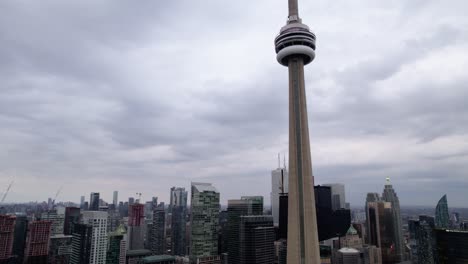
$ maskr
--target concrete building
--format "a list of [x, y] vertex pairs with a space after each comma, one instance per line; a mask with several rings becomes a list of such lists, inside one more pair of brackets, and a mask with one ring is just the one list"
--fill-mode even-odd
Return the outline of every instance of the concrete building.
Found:
[[193, 182], [191, 185], [191, 203], [190, 226], [191, 230], [190, 253], [191, 261], [196, 262], [202, 262], [215, 261], [216, 259], [220, 259], [218, 255], [218, 235], [220, 200], [220, 194], [215, 187], [208, 183], [197, 183]]
[[47, 261], [51, 231], [52, 221], [31, 221], [28, 226], [28, 231], [26, 241], [26, 245], [24, 257], [26, 263], [44, 263]]
[[314, 181], [312, 172], [307, 113], [304, 74], [304, 66], [310, 63], [315, 58], [315, 36], [299, 17], [297, 0], [288, 0], [289, 11], [287, 24], [281, 28], [279, 35], [275, 39], [275, 50], [277, 54], [277, 60], [281, 65], [289, 67], [289, 150], [288, 215], [287, 262], [306, 264], [319, 263], [320, 257], [317, 228], [314, 191]]
[[0, 215], [0, 263], [6, 262], [12, 257], [13, 245], [15, 227], [15, 223], [16, 217], [14, 216], [4, 215]]
[[347, 248], [345, 247], [338, 250], [334, 253], [333, 262], [333, 263], [338, 264], [361, 264], [362, 262], [361, 255], [360, 251], [354, 248]]
[[344, 184], [336, 183], [333, 183], [329, 184], [324, 184], [321, 186], [325, 186], [330, 187], [331, 191], [332, 210], [345, 209], [347, 209], [346, 206], [345, 192], [345, 188]]
[[107, 236], [107, 224], [108, 216], [107, 212], [95, 211], [85, 211], [82, 215], [82, 222], [92, 226], [92, 235], [90, 255], [89, 264], [100, 264], [105, 263], [106, 259], [106, 252], [108, 239]]
[[288, 193], [288, 180], [289, 182], [288, 172], [286, 168], [281, 168], [279, 163], [278, 168], [272, 171], [271, 174], [272, 187], [270, 195], [271, 197], [271, 209], [275, 225], [279, 225], [279, 201], [281, 193]]
[[387, 178], [385, 186], [383, 192], [382, 196], [382, 200], [391, 203], [392, 213], [392, 219], [393, 223], [392, 223], [394, 247], [396, 257], [396, 261], [400, 262], [406, 260], [404, 259], [405, 253], [405, 245], [403, 239], [403, 231], [401, 215], [400, 210], [400, 205], [398, 196], [390, 182], [390, 178]]

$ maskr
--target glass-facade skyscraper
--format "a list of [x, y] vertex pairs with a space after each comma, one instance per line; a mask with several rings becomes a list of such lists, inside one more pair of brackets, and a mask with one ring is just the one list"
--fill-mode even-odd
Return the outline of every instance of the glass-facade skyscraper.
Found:
[[382, 200], [391, 203], [392, 217], [392, 222], [393, 222], [392, 226], [394, 237], [394, 241], [395, 245], [394, 245], [396, 257], [398, 261], [403, 261], [404, 255], [404, 247], [401, 215], [400, 210], [400, 206], [399, 199], [394, 189], [390, 182], [388, 177], [384, 188], [382, 196]]
[[447, 200], [447, 196], [445, 195], [441, 197], [441, 198], [437, 204], [435, 214], [435, 226], [438, 228], [449, 228], [449, 216]]

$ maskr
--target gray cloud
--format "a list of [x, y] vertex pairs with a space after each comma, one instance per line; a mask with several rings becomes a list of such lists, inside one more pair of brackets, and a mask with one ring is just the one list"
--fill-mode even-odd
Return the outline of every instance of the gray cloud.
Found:
[[[272, 40], [285, 20], [286, 1], [226, 1], [139, 2], [87, 1], [74, 2], [42, 1], [36, 4], [24, 1], [4, 1], [0, 3], [0, 93], [0, 187], [15, 177], [16, 183], [9, 197], [10, 201], [45, 200], [64, 184], [63, 200], [78, 201], [79, 196], [101, 190], [105, 199], [110, 199], [112, 190], [119, 190], [123, 198], [142, 191], [145, 199], [155, 195], [166, 201], [172, 185], [189, 187], [190, 181], [210, 181], [220, 189], [223, 200], [253, 194], [263, 195], [269, 200], [269, 173], [276, 165], [276, 152], [287, 153], [287, 70], [275, 62]], [[440, 196], [448, 192], [450, 206], [466, 206], [467, 167], [468, 137], [467, 131], [468, 111], [464, 98], [468, 97], [466, 70], [468, 39], [468, 21], [463, 12], [466, 8], [464, 1], [452, 1], [451, 8], [436, 1], [421, 1], [382, 3], [364, 0], [351, 4], [346, 1], [301, 2], [301, 14], [318, 36], [317, 58], [306, 70], [306, 77], [314, 173], [317, 183], [342, 182], [346, 184], [349, 202], [362, 206], [366, 192], [381, 192], [385, 177], [390, 176], [403, 204], [435, 204]]]

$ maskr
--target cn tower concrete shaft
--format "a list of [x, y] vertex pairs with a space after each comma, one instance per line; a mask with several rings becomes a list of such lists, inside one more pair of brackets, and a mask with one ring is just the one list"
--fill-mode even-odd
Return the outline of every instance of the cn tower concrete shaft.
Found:
[[287, 264], [320, 264], [320, 259], [314, 190], [314, 181], [312, 171], [309, 136], [304, 74], [304, 66], [315, 59], [315, 36], [306, 25], [301, 23], [299, 16], [297, 0], [288, 0], [289, 8], [289, 13], [287, 25], [283, 27], [275, 40], [275, 45], [278, 63], [288, 67], [289, 73], [289, 183], [288, 216], [287, 257]]

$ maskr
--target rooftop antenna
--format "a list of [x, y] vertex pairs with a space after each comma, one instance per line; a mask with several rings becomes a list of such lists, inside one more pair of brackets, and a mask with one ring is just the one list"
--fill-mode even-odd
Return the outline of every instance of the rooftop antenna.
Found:
[[283, 166], [285, 170], [286, 168], [286, 160], [285, 162], [286, 158], [285, 160], [285, 155], [284, 153], [283, 160]]
[[278, 168], [282, 167], [280, 165], [280, 153], [278, 153]]

